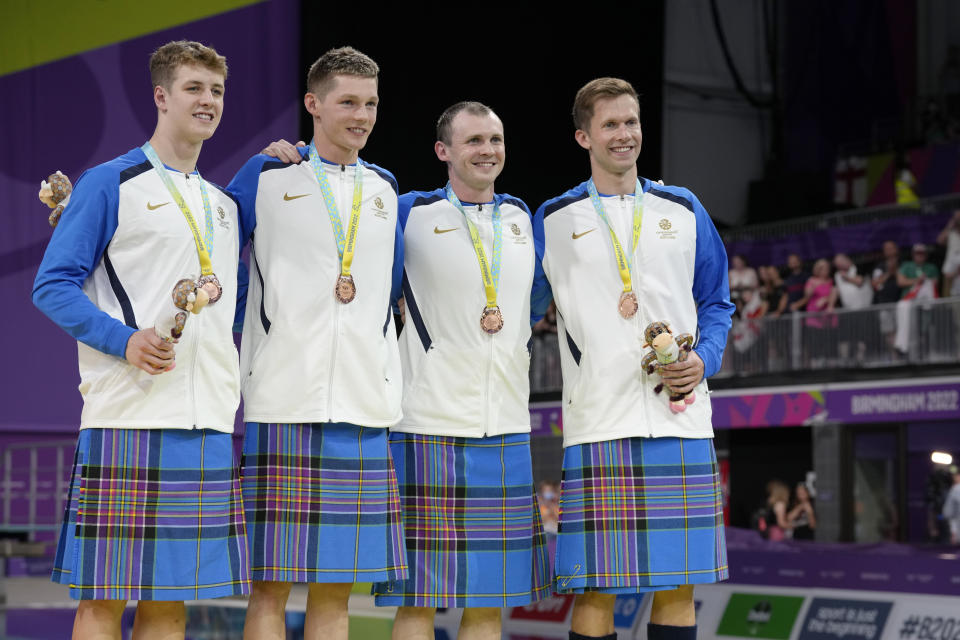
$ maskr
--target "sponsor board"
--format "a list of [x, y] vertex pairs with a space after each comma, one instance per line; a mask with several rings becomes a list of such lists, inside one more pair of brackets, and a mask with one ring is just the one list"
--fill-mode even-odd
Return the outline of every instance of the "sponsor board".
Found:
[[735, 592], [731, 594], [717, 629], [717, 635], [751, 638], [767, 638], [773, 640], [788, 640], [791, 636], [791, 632], [804, 601], [804, 597]]
[[878, 640], [881, 636], [892, 606], [890, 601], [873, 601], [823, 598], [817, 597], [812, 600], [800, 629], [799, 640]]

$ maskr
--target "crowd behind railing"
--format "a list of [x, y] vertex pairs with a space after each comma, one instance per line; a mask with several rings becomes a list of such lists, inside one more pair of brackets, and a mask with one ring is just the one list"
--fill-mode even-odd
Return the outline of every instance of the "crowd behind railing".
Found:
[[[960, 361], [960, 208], [931, 242], [901, 247], [893, 239], [883, 243], [879, 260], [857, 264], [845, 253], [817, 259], [808, 267], [797, 253], [788, 256], [786, 265], [762, 265], [753, 269], [741, 255], [731, 257], [729, 277], [731, 298], [736, 307], [720, 376], [752, 375], [824, 368], [875, 367]], [[555, 315], [552, 306], [546, 317], [535, 326], [531, 370], [531, 387], [534, 392], [558, 391], [562, 386]]]

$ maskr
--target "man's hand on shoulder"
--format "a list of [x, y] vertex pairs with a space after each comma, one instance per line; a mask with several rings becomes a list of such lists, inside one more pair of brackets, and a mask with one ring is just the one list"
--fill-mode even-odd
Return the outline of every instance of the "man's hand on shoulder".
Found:
[[693, 390], [702, 379], [704, 371], [704, 363], [695, 351], [690, 351], [686, 360], [665, 365], [661, 368], [661, 378], [675, 393], [687, 393]]
[[266, 148], [261, 151], [261, 153], [278, 159], [286, 163], [299, 163], [303, 158], [297, 148], [307, 146], [303, 141], [298, 141], [295, 145], [283, 139], [270, 143]]
[[175, 366], [175, 353], [173, 344], [166, 342], [159, 337], [153, 327], [139, 330], [130, 336], [126, 346], [125, 357], [127, 361], [136, 367], [152, 375], [172, 370]]

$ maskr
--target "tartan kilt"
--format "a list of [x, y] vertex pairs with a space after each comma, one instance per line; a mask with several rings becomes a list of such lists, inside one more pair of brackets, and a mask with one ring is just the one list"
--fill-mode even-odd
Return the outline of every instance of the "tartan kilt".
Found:
[[230, 434], [210, 430], [89, 428], [80, 431], [66, 509], [55, 559], [52, 581], [68, 585], [73, 599], [180, 601], [249, 594], [250, 582], [246, 536], [238, 476]]
[[397, 579], [407, 577], [400, 503], [386, 429], [358, 426], [345, 423], [301, 423], [297, 424], [247, 423], [241, 466], [241, 483], [247, 521], [253, 581], [347, 583]]
[[522, 606], [549, 596], [552, 587], [545, 540], [533, 484], [529, 433], [475, 438], [425, 435], [391, 432], [390, 441], [399, 476], [410, 578], [375, 584], [372, 590], [379, 606], [456, 607], [491, 607]]
[[671, 589], [683, 584], [714, 583], [729, 577], [717, 463], [712, 439], [656, 438], [637, 437], [569, 446], [564, 452], [555, 572], [557, 593], [581, 593], [588, 591], [631, 593]]

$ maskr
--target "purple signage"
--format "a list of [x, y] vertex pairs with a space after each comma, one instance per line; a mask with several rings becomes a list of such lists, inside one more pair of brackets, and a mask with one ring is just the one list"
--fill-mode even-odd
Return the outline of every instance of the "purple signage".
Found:
[[867, 423], [910, 420], [916, 421], [960, 419], [960, 382], [927, 382], [919, 381], [914, 384], [899, 384], [895, 386], [859, 386], [855, 387], [826, 384], [814, 389], [721, 395], [713, 394], [711, 398], [714, 428], [764, 427], [808, 425], [827, 421], [845, 423]]

